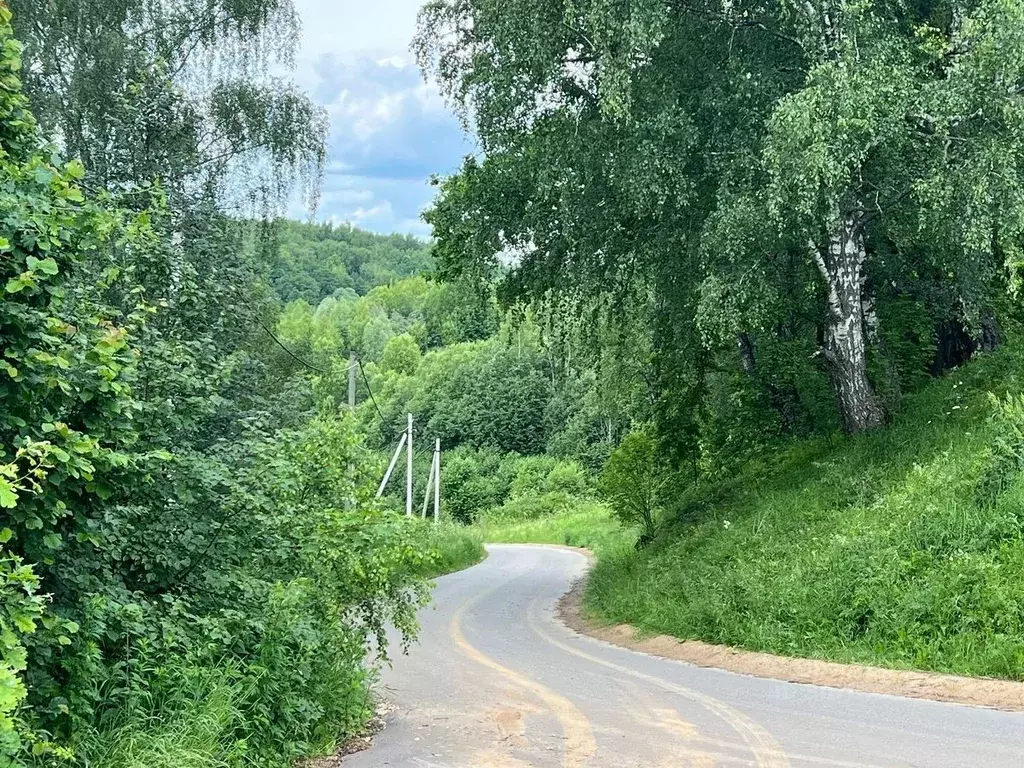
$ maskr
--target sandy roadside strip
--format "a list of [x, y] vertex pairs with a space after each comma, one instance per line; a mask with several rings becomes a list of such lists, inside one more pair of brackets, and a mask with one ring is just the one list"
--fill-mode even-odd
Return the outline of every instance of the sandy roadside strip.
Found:
[[[691, 640], [683, 640], [667, 635], [645, 635], [629, 624], [604, 624], [586, 616], [582, 608], [582, 597], [586, 581], [584, 577], [558, 602], [557, 613], [560, 620], [574, 631], [617, 646], [667, 659], [754, 676], [798, 683], [923, 699], [1010, 711], [1024, 711], [1024, 683], [986, 678], [973, 678], [927, 672], [890, 669], [809, 659], [784, 657]], [[568, 547], [559, 547], [583, 553], [593, 563], [593, 556], [589, 551]]]

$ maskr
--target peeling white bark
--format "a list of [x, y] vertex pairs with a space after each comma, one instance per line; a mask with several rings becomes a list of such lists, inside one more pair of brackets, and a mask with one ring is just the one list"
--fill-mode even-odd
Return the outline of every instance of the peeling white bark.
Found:
[[839, 218], [824, 250], [811, 243], [814, 260], [826, 283], [828, 308], [823, 353], [828, 363], [845, 429], [851, 433], [862, 432], [884, 423], [884, 410], [867, 376], [867, 349], [864, 322], [866, 308], [863, 295], [864, 267], [866, 251], [859, 220], [854, 213]]

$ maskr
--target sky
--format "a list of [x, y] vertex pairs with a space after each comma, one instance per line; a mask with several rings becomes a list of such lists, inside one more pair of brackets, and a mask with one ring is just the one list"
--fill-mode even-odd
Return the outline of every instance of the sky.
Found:
[[434, 189], [427, 184], [430, 174], [446, 174], [457, 170], [463, 156], [475, 150], [433, 85], [425, 83], [409, 49], [421, 0], [294, 0], [303, 24], [301, 47], [297, 56], [295, 79], [311, 98], [326, 108], [330, 119], [329, 155], [318, 219], [347, 222], [368, 230], [429, 236], [429, 227], [420, 218], [420, 213], [433, 197]]

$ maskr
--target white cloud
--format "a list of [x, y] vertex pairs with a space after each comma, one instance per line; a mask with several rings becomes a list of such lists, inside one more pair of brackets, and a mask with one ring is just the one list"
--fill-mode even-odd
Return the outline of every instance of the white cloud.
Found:
[[455, 172], [463, 156], [474, 149], [441, 99], [436, 87], [424, 82], [408, 50], [421, 0], [376, 0], [372, 3], [331, 0], [294, 0], [303, 22], [303, 41], [297, 57], [297, 80], [326, 109], [331, 121], [328, 168], [318, 218], [351, 222], [368, 229], [428, 235], [429, 229], [418, 216], [429, 203], [435, 191], [426, 182], [431, 175]]
[[353, 223], [359, 223], [368, 219], [372, 220], [384, 218], [391, 219], [393, 216], [393, 210], [390, 202], [385, 200], [381, 203], [370, 208], [358, 208], [351, 212], [350, 216]]

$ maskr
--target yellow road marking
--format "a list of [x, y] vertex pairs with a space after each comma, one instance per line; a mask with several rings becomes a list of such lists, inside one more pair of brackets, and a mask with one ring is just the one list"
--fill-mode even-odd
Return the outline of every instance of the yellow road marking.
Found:
[[591, 655], [570, 646], [548, 635], [537, 623], [535, 609], [538, 601], [534, 601], [527, 615], [527, 621], [535, 632], [547, 642], [571, 654], [626, 675], [637, 678], [697, 702], [729, 724], [742, 738], [751, 752], [758, 768], [789, 768], [790, 763], [786, 755], [768, 732], [749, 717], [719, 700], [705, 694]]
[[536, 696], [551, 710], [561, 725], [565, 738], [565, 752], [561, 763], [566, 768], [582, 768], [596, 752], [596, 744], [589, 721], [573, 703], [549, 688], [497, 662], [473, 646], [466, 640], [461, 627], [462, 616], [468, 608], [506, 585], [501, 585], [495, 589], [485, 592], [460, 606], [453, 616], [449, 628], [449, 633], [459, 650], [466, 656], [481, 665], [495, 672]]
[[[849, 761], [817, 756], [786, 753], [761, 726], [717, 699], [644, 673], [638, 672], [597, 658], [563, 643], [552, 637], [540, 628], [536, 619], [536, 605], [538, 601], [531, 605], [532, 612], [528, 613], [527, 620], [532, 629], [544, 640], [572, 654], [649, 682], [705, 705], [714, 713], [723, 716], [714, 708], [709, 706], [709, 702], [716, 702], [718, 706], [741, 718], [763, 733], [777, 753], [774, 757], [784, 762], [762, 762], [755, 751], [755, 759], [759, 765], [783, 768], [790, 765], [789, 758], [801, 761], [839, 768], [888, 768], [879, 764]], [[702, 744], [727, 748], [736, 746], [725, 742], [711, 739], [698, 735], [695, 740]], [[732, 727], [737, 727], [728, 717], [723, 717]], [[740, 735], [746, 738], [741, 730]]]

